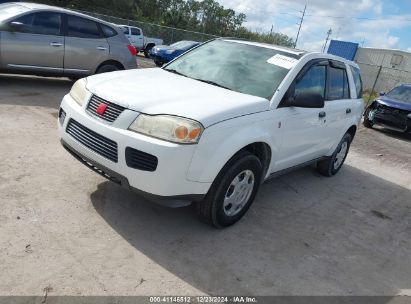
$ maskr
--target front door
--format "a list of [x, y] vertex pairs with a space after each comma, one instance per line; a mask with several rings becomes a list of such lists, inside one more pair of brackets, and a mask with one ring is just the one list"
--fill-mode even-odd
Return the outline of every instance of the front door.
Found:
[[3, 31], [1, 35], [0, 52], [4, 68], [10, 71], [54, 74], [61, 74], [63, 71], [64, 49], [64, 37], [62, 34], [62, 14], [53, 12], [39, 12], [25, 15], [10, 21], [6, 27], [7, 31]]
[[[278, 117], [281, 117], [282, 142], [272, 171], [277, 171], [292, 167], [320, 157], [325, 153], [327, 145], [327, 141], [324, 136], [326, 128], [326, 114], [325, 109], [292, 107], [285, 106], [276, 110]], [[325, 96], [326, 76], [326, 65], [317, 64], [310, 67], [304, 75], [296, 81], [294, 96], [309, 91], [317, 93], [324, 97]], [[277, 128], [274, 132], [278, 132]]]
[[109, 45], [98, 23], [92, 20], [72, 15], [67, 15], [67, 29], [65, 41], [65, 49], [64, 72], [68, 75], [87, 75], [94, 74], [99, 65], [109, 58]]

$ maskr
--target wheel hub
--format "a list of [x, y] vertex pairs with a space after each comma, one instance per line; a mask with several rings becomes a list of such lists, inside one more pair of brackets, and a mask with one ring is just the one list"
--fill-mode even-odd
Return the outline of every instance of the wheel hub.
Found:
[[227, 190], [224, 199], [224, 210], [225, 214], [229, 216], [233, 216], [237, 214], [241, 211], [248, 201], [253, 191], [254, 187], [255, 180], [254, 173], [250, 170], [245, 170], [238, 174], [233, 180]]
[[344, 141], [341, 146], [339, 152], [336, 154], [334, 162], [334, 169], [337, 170], [342, 164], [344, 160], [347, 153], [348, 147], [348, 145], [346, 141]]

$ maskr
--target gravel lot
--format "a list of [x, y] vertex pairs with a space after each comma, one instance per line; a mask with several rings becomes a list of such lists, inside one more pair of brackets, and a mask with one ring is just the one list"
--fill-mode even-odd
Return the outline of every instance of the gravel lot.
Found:
[[[411, 293], [411, 138], [387, 131], [360, 129], [346, 163], [339, 175], [333, 178], [321, 177], [310, 167], [283, 176], [263, 185], [253, 207], [241, 222], [229, 229], [216, 230], [199, 222], [192, 208], [170, 209], [154, 205], [103, 179], [75, 160], [59, 144], [56, 128], [59, 103], [73, 83], [67, 80], [20, 76], [0, 75], [0, 205], [0, 295], [43, 295], [47, 289], [49, 295], [239, 295], [394, 295]], [[151, 66], [149, 60], [138, 58], [140, 67]]]

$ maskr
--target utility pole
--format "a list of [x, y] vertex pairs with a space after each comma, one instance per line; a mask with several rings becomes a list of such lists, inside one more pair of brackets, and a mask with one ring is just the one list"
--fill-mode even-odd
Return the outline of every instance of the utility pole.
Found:
[[304, 10], [302, 12], [302, 16], [300, 20], [299, 27], [295, 42], [294, 47], [295, 48], [296, 48], [300, 33], [301, 29], [304, 19], [306, 12], [307, 4], [305, 4]]
[[324, 53], [328, 42], [331, 34], [332, 34], [332, 29], [330, 28], [327, 33], [327, 38], [326, 36], [325, 44], [324, 44], [322, 52]]
[[270, 37], [272, 37], [273, 31], [273, 29], [274, 25], [272, 25], [270, 33]]

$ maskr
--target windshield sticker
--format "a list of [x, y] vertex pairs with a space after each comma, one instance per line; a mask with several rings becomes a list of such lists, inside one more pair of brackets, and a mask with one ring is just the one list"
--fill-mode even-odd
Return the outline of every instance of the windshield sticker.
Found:
[[277, 54], [266, 61], [268, 63], [282, 67], [286, 69], [291, 69], [295, 65], [298, 60], [294, 58], [289, 57], [278, 54]]

